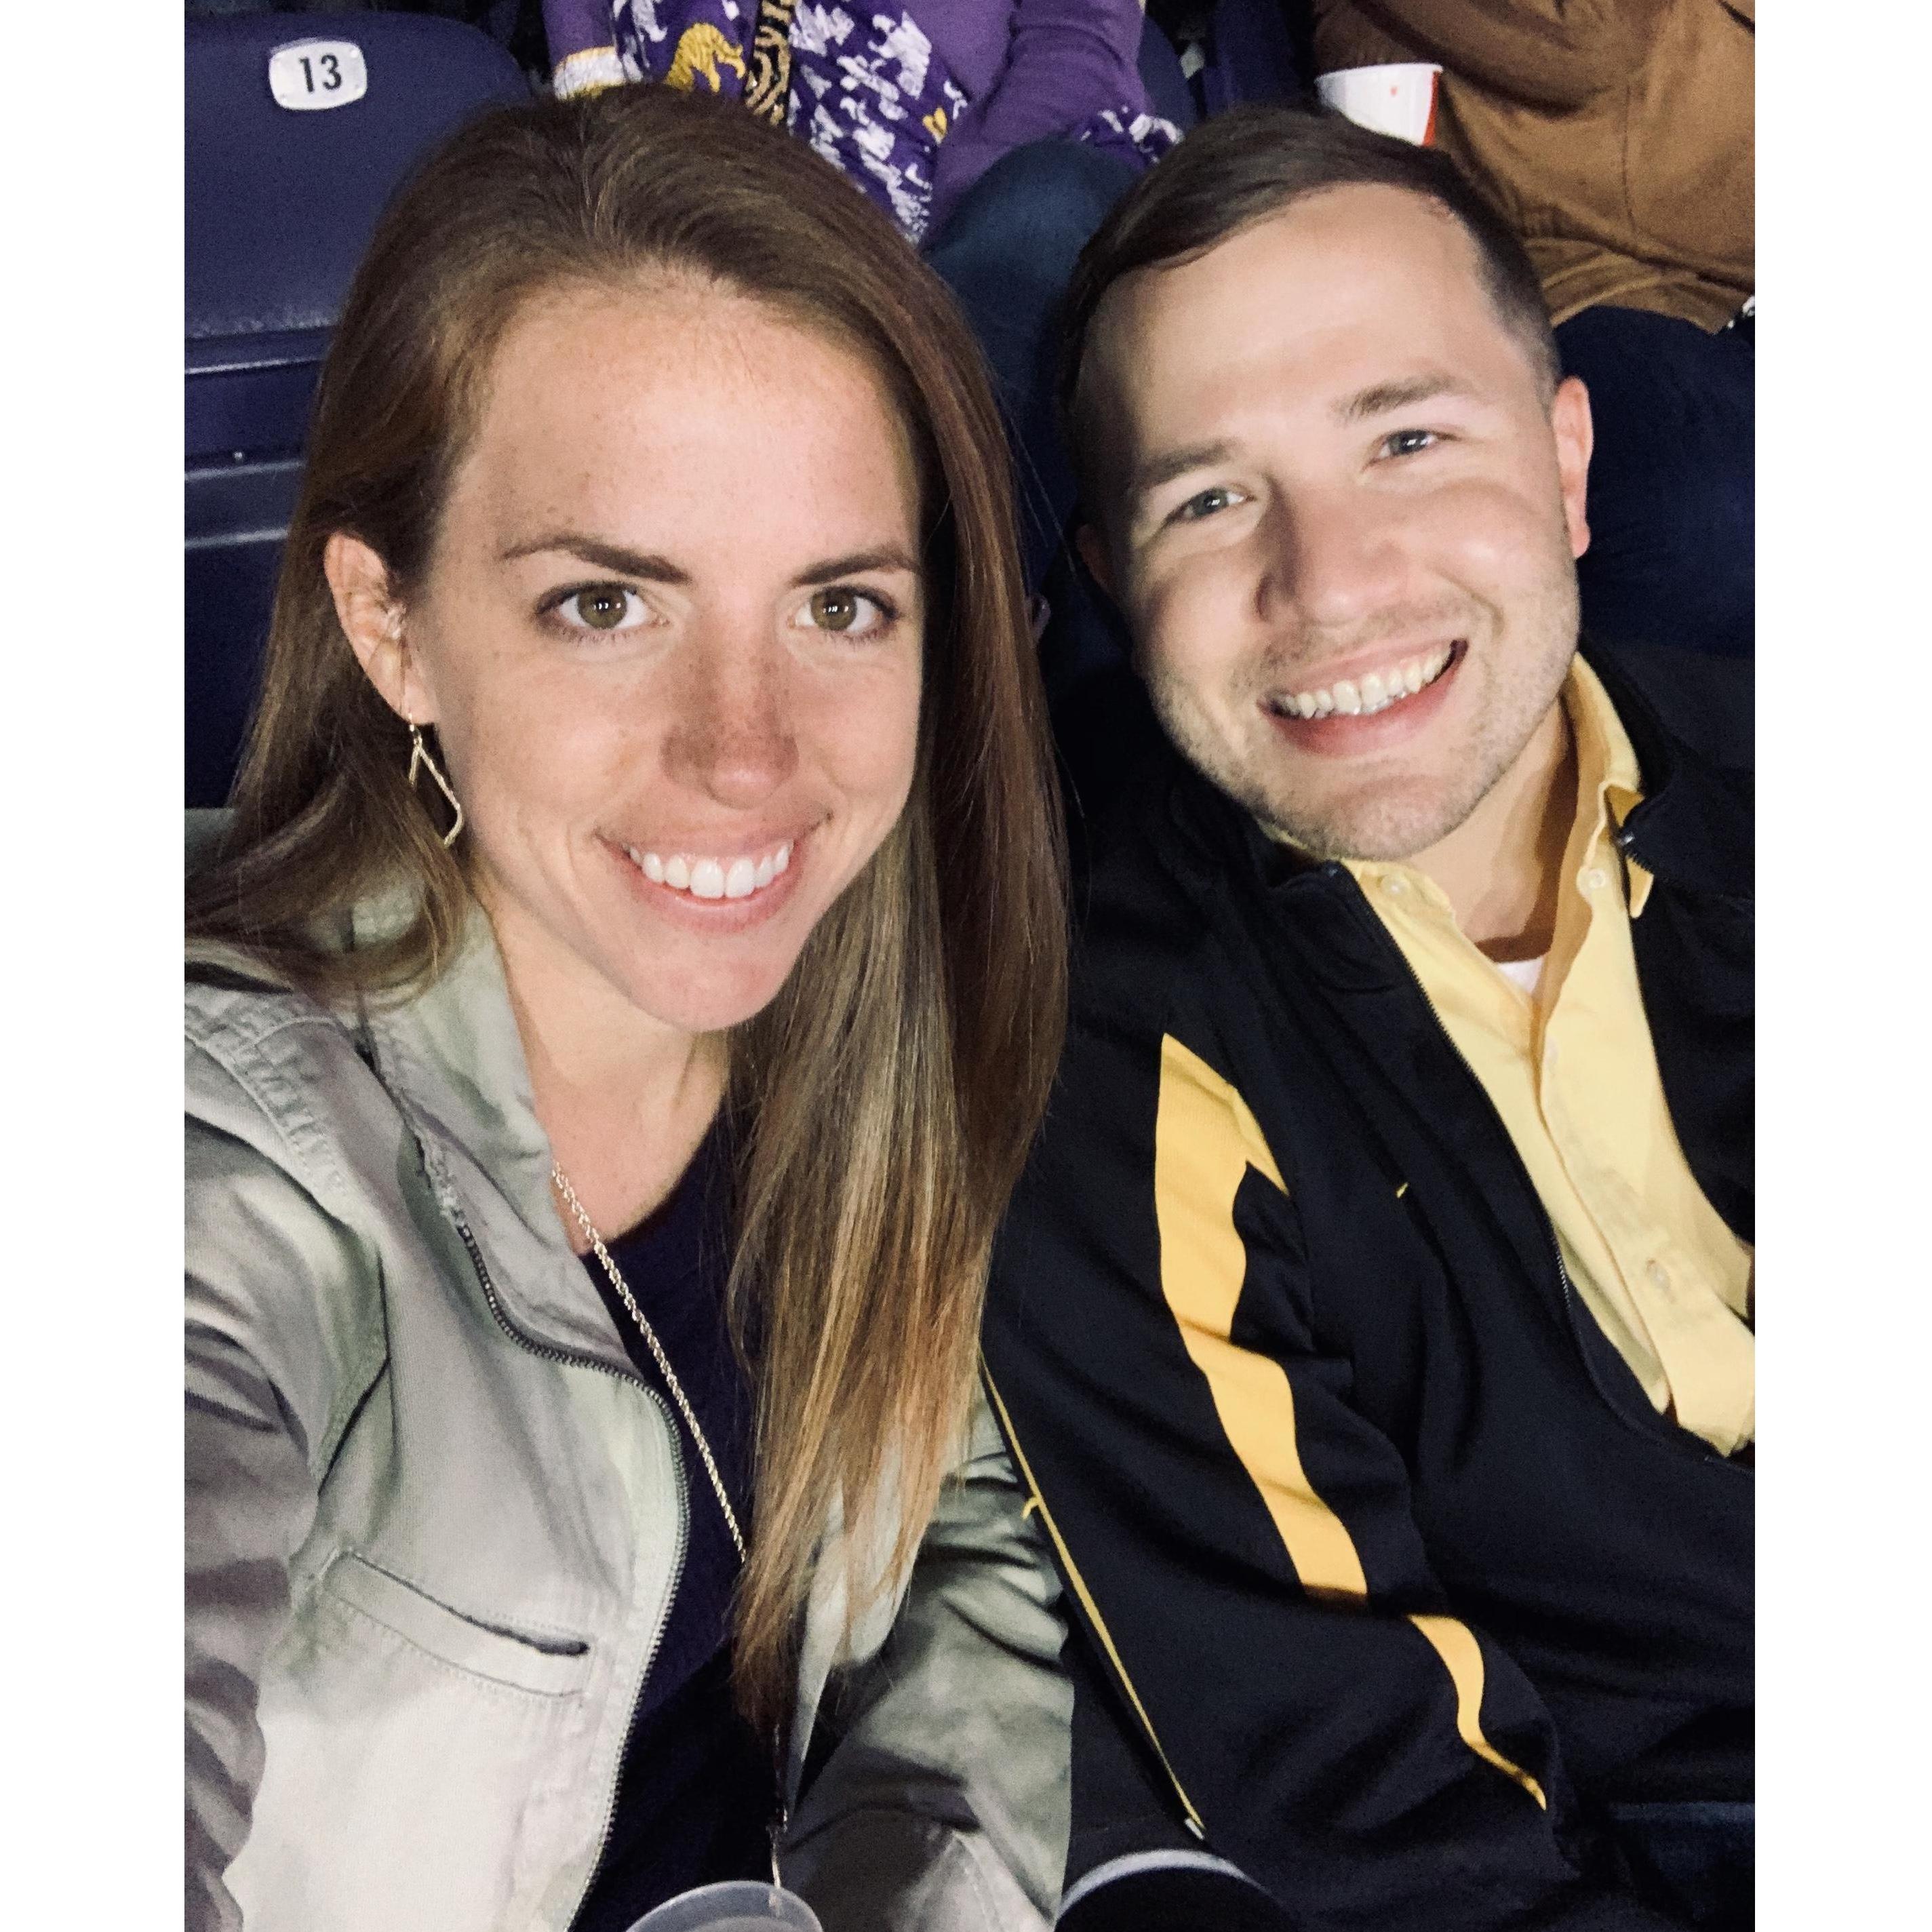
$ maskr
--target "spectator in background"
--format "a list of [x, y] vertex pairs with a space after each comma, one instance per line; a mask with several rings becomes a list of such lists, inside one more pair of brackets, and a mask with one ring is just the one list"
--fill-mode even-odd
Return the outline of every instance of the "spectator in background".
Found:
[[1592, 542], [1579, 567], [1585, 626], [1593, 634], [1742, 656], [1752, 652], [1754, 622], [1754, 344], [1748, 304], [1753, 288], [1754, 0], [1603, 0], [1588, 8], [1539, 0], [1313, 0], [1315, 56], [1319, 73], [1395, 62], [1434, 62], [1443, 67], [1435, 136], [1517, 227], [1541, 279], [1565, 370], [1588, 385], [1596, 435], [1587, 505]]
[[1037, 589], [1072, 502], [1074, 487], [1053, 424], [1049, 320], [1079, 249], [1137, 172], [1173, 143], [1179, 130], [1151, 113], [1138, 64], [1144, 22], [1138, 0], [912, 0], [911, 5], [844, 5], [783, 0], [544, 0], [555, 87], [561, 95], [649, 79], [742, 98], [750, 110], [791, 128], [883, 206], [955, 290], [993, 367], [1020, 458], [1028, 584]]

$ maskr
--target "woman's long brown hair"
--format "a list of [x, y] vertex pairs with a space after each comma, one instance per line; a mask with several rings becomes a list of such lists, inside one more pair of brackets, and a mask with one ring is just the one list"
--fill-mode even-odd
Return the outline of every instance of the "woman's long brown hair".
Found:
[[[796, 1628], [819, 1540], [836, 1506], [851, 1534], [850, 1609], [904, 1572], [964, 1434], [987, 1261], [995, 1225], [1046, 1101], [1063, 1029], [1066, 965], [1060, 835], [1044, 718], [1018, 570], [1007, 446], [977, 350], [944, 287], [867, 199], [802, 144], [727, 103], [644, 87], [499, 112], [458, 134], [428, 163], [386, 213], [353, 286], [319, 387], [302, 494], [290, 530], [255, 715], [221, 850], [189, 884], [190, 938], [244, 950], [271, 971], [325, 998], [407, 994], [446, 968], [472, 904], [461, 867], [405, 779], [407, 734], [363, 674], [338, 622], [322, 565], [328, 536], [347, 531], [376, 550], [404, 604], [428, 564], [452, 471], [477, 423], [496, 344], [526, 303], [559, 288], [629, 286], [669, 271], [757, 298], [866, 358], [893, 396], [919, 463], [929, 609], [917, 772], [906, 812], [874, 858], [816, 928], [781, 994], [733, 1038], [730, 1104], [743, 1124], [732, 1304], [740, 1333], [755, 1334], [760, 1370], [754, 1534], [736, 1609], [735, 1668], [742, 1705], [765, 1726], [780, 1724], [791, 1692]], [[404, 880], [420, 895], [416, 922], [381, 947], [344, 951], [326, 935], [357, 898]], [[855, 1553], [878, 1542], [892, 1552], [883, 1577]]]

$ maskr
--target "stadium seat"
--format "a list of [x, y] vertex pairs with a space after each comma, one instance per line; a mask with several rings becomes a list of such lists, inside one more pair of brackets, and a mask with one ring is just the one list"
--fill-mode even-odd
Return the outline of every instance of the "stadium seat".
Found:
[[1307, 0], [1146, 0], [1147, 18], [1160, 26], [1176, 50], [1194, 107], [1194, 121], [1210, 117], [1244, 101], [1276, 101], [1312, 106], [1312, 13]]
[[1170, 122], [1184, 134], [1198, 123], [1199, 115], [1174, 43], [1150, 11], [1145, 17], [1138, 67], [1152, 112]]
[[190, 806], [218, 805], [227, 794], [254, 698], [280, 548], [298, 485], [307, 414], [320, 362], [358, 261], [389, 194], [425, 150], [484, 106], [530, 98], [525, 77], [504, 48], [472, 26], [430, 16], [358, 12], [250, 14], [188, 20], [186, 51], [186, 530], [187, 794]]

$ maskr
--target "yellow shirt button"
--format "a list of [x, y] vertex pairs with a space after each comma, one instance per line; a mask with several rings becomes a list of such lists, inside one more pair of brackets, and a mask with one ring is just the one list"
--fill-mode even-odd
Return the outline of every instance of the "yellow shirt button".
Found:
[[1397, 876], [1385, 877], [1382, 882], [1385, 890], [1392, 896], [1401, 896], [1406, 892], [1408, 888], [1406, 880]]
[[1592, 866], [1585, 869], [1580, 874], [1580, 884], [1586, 892], [1600, 891], [1610, 883], [1608, 873], [1601, 867]]
[[1671, 1278], [1668, 1270], [1660, 1263], [1654, 1260], [1648, 1264], [1646, 1272], [1651, 1284], [1659, 1291], [1667, 1291], [1671, 1285]]

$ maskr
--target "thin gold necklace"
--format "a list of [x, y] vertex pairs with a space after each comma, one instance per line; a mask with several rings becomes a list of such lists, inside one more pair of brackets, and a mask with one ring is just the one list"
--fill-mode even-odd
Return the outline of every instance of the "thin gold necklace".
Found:
[[615, 1291], [635, 1322], [687, 1426], [713, 1490], [742, 1564], [746, 1556], [746, 1543], [709, 1442], [656, 1333], [560, 1166], [554, 1162], [551, 1178], [559, 1194], [578, 1223]]

